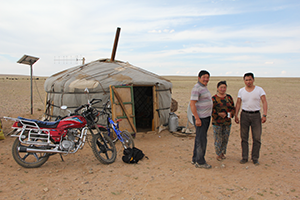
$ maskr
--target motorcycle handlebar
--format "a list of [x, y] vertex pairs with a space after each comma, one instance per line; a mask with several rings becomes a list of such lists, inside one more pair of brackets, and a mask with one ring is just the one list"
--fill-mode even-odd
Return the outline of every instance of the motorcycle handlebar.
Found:
[[96, 104], [101, 102], [103, 100], [99, 99], [92, 99], [89, 104], [85, 104], [80, 106], [74, 110], [74, 113], [76, 113], [80, 110], [85, 107], [89, 107], [88, 106]]
[[74, 112], [76, 113], [80, 110], [85, 107], [85, 105], [81, 105], [81, 106], [75, 109]]
[[[103, 100], [101, 99], [92, 99], [90, 103], [92, 105], [99, 103]], [[97, 102], [94, 102], [95, 101]]]

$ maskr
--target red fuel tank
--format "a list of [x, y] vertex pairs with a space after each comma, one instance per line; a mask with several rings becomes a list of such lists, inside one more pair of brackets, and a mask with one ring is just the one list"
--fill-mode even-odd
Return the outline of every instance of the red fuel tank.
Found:
[[55, 142], [59, 142], [61, 140], [61, 136], [64, 137], [65, 137], [66, 134], [68, 129], [73, 128], [83, 128], [87, 123], [86, 119], [83, 117], [79, 115], [74, 115], [76, 116], [72, 116], [62, 119], [59, 123], [55, 129], [50, 129], [50, 134], [52, 138]]
[[76, 116], [72, 116], [62, 119], [59, 123], [57, 127], [57, 129], [61, 129], [74, 128], [80, 128], [84, 127], [87, 123], [86, 119], [83, 117], [79, 115], [74, 115]]

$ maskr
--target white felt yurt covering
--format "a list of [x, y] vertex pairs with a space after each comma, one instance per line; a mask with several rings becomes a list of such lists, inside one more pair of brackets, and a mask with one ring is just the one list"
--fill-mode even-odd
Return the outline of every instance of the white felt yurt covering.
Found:
[[[130, 85], [133, 86], [133, 93], [140, 93], [138, 94], [134, 94], [135, 116], [137, 122], [136, 126], [141, 128], [145, 125], [155, 131], [157, 131], [158, 126], [167, 123], [169, 115], [171, 102], [171, 95], [172, 83], [169, 81], [155, 74], [132, 65], [127, 62], [116, 61], [111, 62], [107, 59], [101, 59], [86, 64], [70, 68], [61, 72], [54, 74], [45, 81], [44, 87], [47, 94], [45, 114], [46, 118], [54, 120], [53, 119], [59, 115], [63, 115], [62, 111], [60, 107], [65, 104], [71, 110], [83, 104], [87, 103], [87, 99], [98, 98], [102, 99], [103, 103], [99, 104], [99, 109], [110, 97], [110, 86]], [[150, 105], [150, 109], [149, 113], [144, 113], [148, 108]], [[89, 90], [89, 94], [84, 93], [86, 88]], [[153, 127], [153, 120], [158, 122]], [[155, 119], [157, 115], [159, 119]], [[150, 104], [156, 104], [155, 106]]]

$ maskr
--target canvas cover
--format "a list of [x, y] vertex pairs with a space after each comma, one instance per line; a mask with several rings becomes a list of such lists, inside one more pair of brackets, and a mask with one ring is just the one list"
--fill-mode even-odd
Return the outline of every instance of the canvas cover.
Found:
[[[45, 116], [54, 118], [59, 115], [64, 116], [66, 113], [59, 108], [63, 105], [66, 105], [71, 110], [79, 106], [79, 105], [87, 103], [87, 99], [100, 98], [104, 104], [110, 97], [109, 85], [122, 85], [145, 86], [156, 86], [159, 102], [159, 118], [160, 124], [164, 124], [168, 122], [171, 102], [171, 95], [172, 83], [168, 80], [161, 77], [155, 74], [132, 65], [127, 62], [115, 61], [110, 63], [108, 59], [101, 59], [86, 64], [70, 68], [61, 72], [59, 72], [49, 77], [45, 82], [44, 87], [47, 94]], [[84, 93], [86, 88], [89, 90], [89, 94]]]

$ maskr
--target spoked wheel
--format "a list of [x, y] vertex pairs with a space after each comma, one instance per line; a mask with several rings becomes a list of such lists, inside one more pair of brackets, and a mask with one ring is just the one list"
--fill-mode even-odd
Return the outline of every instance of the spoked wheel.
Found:
[[113, 142], [110, 137], [105, 134], [102, 134], [103, 135], [103, 139], [100, 135], [100, 134], [95, 134], [92, 139], [92, 149], [95, 156], [101, 163], [106, 164], [110, 164], [114, 162], [116, 158], [117, 154], [116, 148]]
[[123, 138], [124, 144], [123, 142], [123, 147], [127, 149], [128, 148], [133, 148], [134, 146], [134, 141], [132, 135], [127, 131], [125, 130], [121, 132], [121, 137]]
[[51, 154], [45, 153], [25, 152], [19, 152], [19, 148], [23, 149], [28, 148], [38, 148], [41, 146], [37, 145], [30, 145], [24, 144], [19, 141], [19, 138], [16, 138], [15, 142], [13, 143], [12, 150], [12, 154], [15, 161], [21, 166], [25, 168], [35, 168], [39, 167], [45, 163], [48, 159], [50, 155]]

